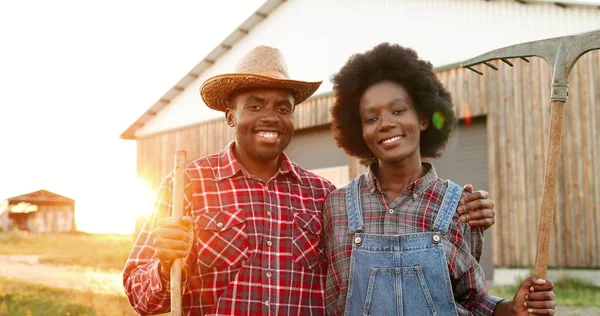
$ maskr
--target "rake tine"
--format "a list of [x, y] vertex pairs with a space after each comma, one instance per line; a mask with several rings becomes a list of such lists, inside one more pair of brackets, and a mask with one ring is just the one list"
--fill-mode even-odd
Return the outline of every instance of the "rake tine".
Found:
[[469, 66], [470, 67], [465, 67], [468, 69], [480, 75], [483, 75], [483, 73], [479, 71], [474, 69]]
[[521, 59], [528, 63], [529, 63], [529, 60], [525, 57], [520, 57]]
[[513, 67], [513, 64], [511, 62], [504, 58], [501, 58], [501, 62], [502, 61], [512, 67]]
[[484, 62], [482, 63], [489, 67], [497, 71], [498, 69], [497, 67], [487, 62]]

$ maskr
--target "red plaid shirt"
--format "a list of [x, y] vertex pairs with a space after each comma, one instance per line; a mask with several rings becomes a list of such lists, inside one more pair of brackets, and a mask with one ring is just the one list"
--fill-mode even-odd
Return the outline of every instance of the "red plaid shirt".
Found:
[[[438, 178], [433, 165], [424, 162], [424, 167], [427, 172], [424, 176], [411, 184], [394, 202], [383, 194], [379, 183], [370, 167], [363, 177], [360, 190], [365, 234], [382, 234], [391, 235], [416, 233], [430, 231], [447, 188], [447, 183]], [[488, 295], [483, 271], [478, 263], [483, 245], [483, 231], [481, 227], [472, 227], [461, 222], [456, 212], [448, 232], [442, 238], [459, 315], [492, 315], [496, 306], [502, 299]], [[327, 199], [323, 213], [324, 236], [326, 256], [329, 263], [326, 284], [325, 299], [328, 315], [342, 315], [345, 309], [352, 247], [352, 236], [349, 232], [345, 199], [346, 187], [333, 191]], [[390, 214], [389, 209], [394, 209]]]
[[[321, 211], [325, 198], [335, 188], [331, 183], [291, 162], [284, 153], [279, 170], [267, 183], [248, 173], [235, 158], [232, 150], [235, 143], [231, 143], [221, 153], [201, 158], [186, 165], [185, 210], [195, 221], [195, 238], [190, 255], [184, 264], [184, 271], [182, 279], [183, 307], [185, 315], [324, 315], [323, 305], [325, 262], [323, 248], [320, 242], [322, 230]], [[155, 258], [151, 240], [151, 233], [158, 219], [169, 216], [172, 192], [172, 177], [166, 177], [160, 189], [154, 213], [147, 222], [138, 238], [124, 270], [124, 286], [131, 305], [139, 314], [154, 314], [168, 312], [170, 308], [170, 297], [168, 280], [161, 279], [159, 272], [159, 261]]]

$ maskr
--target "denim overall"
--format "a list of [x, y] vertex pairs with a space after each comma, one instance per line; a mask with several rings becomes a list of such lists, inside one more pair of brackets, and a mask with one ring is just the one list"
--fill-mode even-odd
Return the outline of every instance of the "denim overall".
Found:
[[463, 190], [459, 185], [448, 180], [448, 188], [436, 218], [431, 232], [399, 235], [368, 235], [363, 233], [363, 222], [360, 192], [360, 176], [351, 181], [347, 186], [346, 201], [350, 234], [353, 235], [351, 262], [346, 307], [346, 315], [399, 315], [410, 316], [431, 315], [444, 316], [457, 314], [446, 258], [442, 242], [442, 235], [446, 233], [455, 212]]

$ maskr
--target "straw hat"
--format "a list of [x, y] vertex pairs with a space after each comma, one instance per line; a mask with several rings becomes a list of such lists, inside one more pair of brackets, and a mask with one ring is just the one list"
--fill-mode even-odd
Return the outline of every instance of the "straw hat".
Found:
[[319, 88], [321, 81], [315, 82], [308, 82], [289, 79], [287, 67], [282, 54], [278, 49], [266, 46], [258, 46], [253, 49], [244, 56], [238, 63], [233, 73], [223, 74], [212, 77], [206, 80], [201, 86], [200, 91], [203, 100], [207, 106], [215, 110], [221, 111], [225, 111], [229, 95], [236, 90], [248, 88], [279, 88], [288, 89], [292, 92], [296, 104], [299, 104], [308, 98]]

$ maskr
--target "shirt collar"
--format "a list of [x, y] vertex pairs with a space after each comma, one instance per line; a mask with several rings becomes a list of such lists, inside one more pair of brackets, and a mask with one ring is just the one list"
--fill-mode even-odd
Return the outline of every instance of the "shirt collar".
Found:
[[[425, 171], [425, 175], [408, 185], [406, 189], [403, 193], [417, 194], [419, 195], [422, 193], [435, 182], [438, 178], [436, 171], [434, 167], [431, 163], [426, 162], [422, 162], [422, 165]], [[366, 173], [365, 172], [366, 186], [371, 194], [382, 193], [383, 191], [380, 184], [373, 171], [373, 167], [376, 166], [377, 162], [372, 162], [369, 166]]]
[[[218, 155], [218, 163], [216, 173], [216, 180], [219, 181], [233, 177], [239, 173], [248, 178], [253, 176], [247, 171], [236, 158], [233, 152], [235, 145], [235, 141], [231, 141]], [[286, 154], [282, 152], [282, 157], [278, 172], [274, 177], [290, 173], [301, 183], [303, 182], [294, 165]]]
[[278, 174], [282, 175], [290, 173], [302, 184], [302, 180], [297, 170], [297, 166], [293, 163], [291, 161], [287, 155], [283, 152], [282, 155], [282, 160], [279, 169]]
[[218, 155], [217, 165], [215, 173], [216, 179], [218, 181], [232, 177], [241, 171], [241, 164], [237, 160], [233, 153], [234, 143], [232, 140]]

